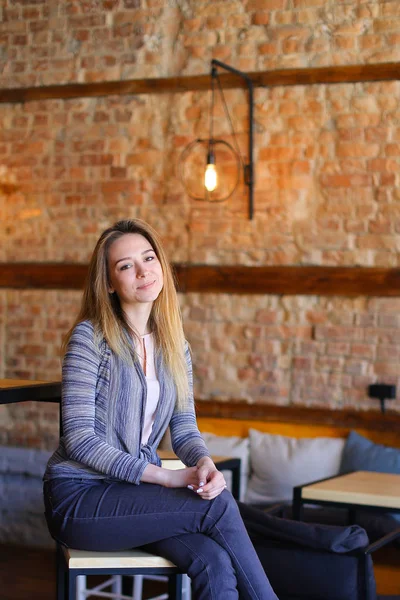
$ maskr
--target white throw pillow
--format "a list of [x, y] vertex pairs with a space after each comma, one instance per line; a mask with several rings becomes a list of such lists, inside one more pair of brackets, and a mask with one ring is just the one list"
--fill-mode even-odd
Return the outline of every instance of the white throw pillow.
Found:
[[[237, 457], [241, 459], [240, 495], [240, 500], [244, 499], [246, 491], [249, 468], [249, 439], [236, 436], [220, 436], [210, 433], [202, 433], [202, 436], [211, 455], [216, 456]], [[232, 475], [230, 471], [223, 471], [228, 488], [231, 489]]]
[[288, 502], [292, 501], [293, 487], [299, 485], [339, 474], [341, 459], [346, 439], [321, 437], [313, 438], [298, 438], [263, 433], [251, 428], [249, 432], [250, 448], [250, 463], [251, 473], [245, 498], [246, 503], [265, 503]]

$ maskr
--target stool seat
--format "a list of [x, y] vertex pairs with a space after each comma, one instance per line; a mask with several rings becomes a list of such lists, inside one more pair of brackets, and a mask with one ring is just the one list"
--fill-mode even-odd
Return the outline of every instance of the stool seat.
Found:
[[138, 568], [144, 569], [159, 568], [176, 568], [176, 565], [167, 559], [144, 551], [139, 549], [134, 549], [126, 551], [103, 552], [78, 550], [63, 547], [65, 559], [68, 564], [69, 569], [93, 569]]
[[[94, 574], [108, 574], [113, 576], [111, 580], [116, 592], [106, 593], [100, 591], [99, 596], [126, 599], [126, 595], [121, 594], [121, 576], [125, 575], [130, 576], [137, 580], [138, 585], [135, 586], [133, 599], [142, 597], [141, 589], [143, 578], [158, 579], [168, 576], [168, 599], [173, 600], [182, 600], [182, 592], [183, 574], [175, 564], [163, 557], [146, 552], [140, 549], [133, 549], [125, 551], [116, 551], [104, 552], [79, 550], [65, 547], [57, 543], [57, 600], [78, 600], [91, 594], [86, 585], [80, 585], [78, 580]], [[163, 468], [180, 469], [186, 467], [178, 458], [165, 458], [162, 462]], [[185, 587], [185, 598], [191, 598], [189, 578], [185, 575], [185, 583], [189, 582], [189, 586]], [[159, 597], [164, 599], [165, 595]]]
[[[168, 576], [168, 599], [173, 600], [182, 600], [182, 594], [183, 574], [176, 565], [167, 559], [140, 549], [133, 549], [125, 551], [112, 551], [108, 552], [88, 551], [67, 548], [58, 544], [57, 549], [58, 560], [57, 591], [57, 600], [78, 600], [91, 594], [84, 584], [87, 575], [112, 575], [111, 579], [107, 580], [104, 585], [112, 584], [114, 591], [105, 593], [99, 588], [92, 588], [92, 592], [96, 595], [110, 598], [129, 599], [129, 597], [122, 593], [121, 582], [121, 576], [131, 576], [138, 580], [138, 585], [130, 598], [141, 598], [141, 589], [143, 577], [156, 579], [160, 576]], [[84, 582], [80, 581], [84, 575]], [[159, 597], [166, 598], [165, 594]]]

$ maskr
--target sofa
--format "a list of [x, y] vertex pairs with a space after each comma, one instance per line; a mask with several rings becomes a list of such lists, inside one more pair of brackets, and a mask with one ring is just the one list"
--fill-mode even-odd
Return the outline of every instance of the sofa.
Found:
[[[291, 518], [292, 491], [294, 486], [354, 470], [367, 470], [400, 473], [400, 418], [396, 415], [385, 415], [375, 412], [361, 414], [342, 412], [334, 413], [296, 408], [292, 410], [285, 407], [249, 407], [234, 403], [216, 408], [215, 403], [197, 402], [198, 422], [200, 430], [211, 452], [216, 455], [238, 456], [242, 461], [241, 500], [249, 505], [265, 508], [279, 505], [282, 516]], [[394, 542], [378, 551], [373, 556], [375, 577], [379, 594], [400, 594], [400, 542]], [[356, 523], [366, 530], [371, 542], [377, 540], [400, 526], [400, 515], [371, 513], [366, 510], [356, 512]], [[343, 509], [309, 506], [305, 512], [305, 521], [340, 525], [347, 524], [347, 512]], [[250, 419], [252, 408], [257, 418]]]
[[[280, 600], [383, 600], [383, 596], [377, 596], [372, 557], [374, 546], [370, 544], [365, 530], [357, 525], [337, 526], [307, 523], [280, 518], [274, 515], [275, 510], [263, 511], [239, 502], [239, 508], [246, 527], [260, 560], [274, 590]], [[389, 600], [385, 595], [384, 600]]]
[[44, 516], [44, 510], [42, 492], [42, 479], [46, 464], [52, 452], [43, 450], [8, 446], [0, 448], [0, 544], [7, 544], [23, 546], [46, 548], [55, 548], [55, 544], [48, 532]]

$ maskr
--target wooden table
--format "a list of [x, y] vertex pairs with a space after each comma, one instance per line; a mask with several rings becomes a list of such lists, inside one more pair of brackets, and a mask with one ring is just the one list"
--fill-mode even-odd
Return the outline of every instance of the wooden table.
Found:
[[293, 491], [293, 518], [301, 521], [303, 505], [307, 503], [338, 506], [354, 510], [358, 508], [366, 508], [370, 510], [381, 512], [400, 512], [400, 475], [365, 471], [354, 472], [295, 487]]
[[0, 379], [0, 404], [8, 404], [28, 401], [55, 402], [59, 403], [61, 399], [61, 382], [57, 381], [51, 382], [26, 380]]

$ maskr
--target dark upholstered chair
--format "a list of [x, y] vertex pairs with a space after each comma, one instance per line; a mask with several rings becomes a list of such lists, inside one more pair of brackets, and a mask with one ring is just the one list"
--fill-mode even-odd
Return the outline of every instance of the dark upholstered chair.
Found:
[[248, 531], [273, 588], [280, 600], [378, 600], [373, 569], [372, 552], [400, 535], [400, 530], [392, 533], [371, 545], [365, 530], [357, 525], [337, 526], [299, 522], [281, 518], [262, 510], [240, 503], [239, 507]]

